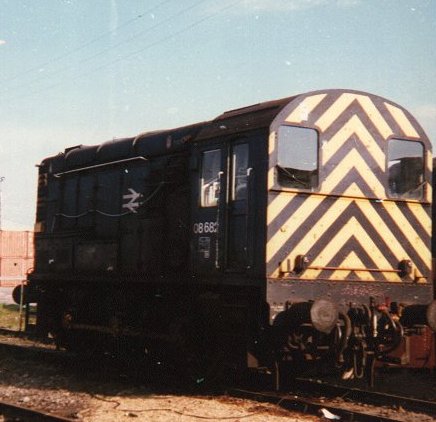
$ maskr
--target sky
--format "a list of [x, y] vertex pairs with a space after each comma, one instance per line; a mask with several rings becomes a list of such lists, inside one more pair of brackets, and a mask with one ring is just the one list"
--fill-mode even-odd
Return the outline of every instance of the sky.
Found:
[[0, 0], [0, 151], [1, 229], [32, 229], [35, 216], [37, 165], [42, 159], [79, 144], [90, 145], [147, 131], [175, 127], [211, 119], [227, 110], [325, 88], [345, 88], [365, 91], [382, 96], [405, 107], [414, 114], [436, 147], [436, 0]]

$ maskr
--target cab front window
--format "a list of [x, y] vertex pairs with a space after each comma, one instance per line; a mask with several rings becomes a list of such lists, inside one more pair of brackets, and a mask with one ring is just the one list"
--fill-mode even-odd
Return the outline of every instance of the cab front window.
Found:
[[281, 187], [303, 189], [311, 189], [318, 186], [318, 134], [316, 130], [307, 128], [290, 126], [280, 126], [278, 132], [278, 148], [277, 171], [277, 181]]
[[422, 144], [418, 142], [398, 139], [390, 139], [388, 146], [388, 192], [390, 197], [395, 198], [419, 200], [423, 198], [424, 190], [424, 149]]

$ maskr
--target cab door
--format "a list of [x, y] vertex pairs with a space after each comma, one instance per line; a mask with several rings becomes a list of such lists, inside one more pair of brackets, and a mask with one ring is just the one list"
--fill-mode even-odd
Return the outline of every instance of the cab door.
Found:
[[205, 145], [197, 152], [198, 162], [197, 171], [193, 181], [194, 204], [192, 212], [193, 220], [192, 224], [193, 242], [193, 265], [194, 273], [203, 274], [216, 274], [224, 272], [244, 272], [249, 266], [248, 227], [251, 167], [250, 168], [249, 143], [242, 141]]
[[223, 191], [225, 191], [225, 148], [220, 144], [214, 144], [201, 146], [194, 154], [194, 166], [195, 170], [192, 177], [192, 196], [193, 200], [192, 215], [192, 265], [194, 274], [205, 274], [210, 275], [217, 274], [220, 269], [221, 253], [222, 241], [220, 233], [222, 228], [220, 214]]

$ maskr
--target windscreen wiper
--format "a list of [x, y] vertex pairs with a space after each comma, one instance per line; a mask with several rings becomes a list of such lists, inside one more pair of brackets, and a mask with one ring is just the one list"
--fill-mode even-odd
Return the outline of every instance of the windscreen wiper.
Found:
[[294, 181], [300, 184], [305, 187], [307, 186], [307, 183], [299, 179], [291, 172], [288, 169], [281, 166], [277, 164], [277, 168], [290, 180]]

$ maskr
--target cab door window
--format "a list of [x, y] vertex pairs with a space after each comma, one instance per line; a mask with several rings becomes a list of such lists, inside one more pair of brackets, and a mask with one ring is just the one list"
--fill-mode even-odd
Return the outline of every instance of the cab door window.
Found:
[[233, 147], [232, 160], [232, 200], [244, 200], [247, 198], [248, 178], [248, 144], [240, 144]]
[[217, 206], [220, 192], [221, 174], [221, 150], [215, 150], [207, 151], [202, 153], [201, 164], [201, 169], [200, 192], [201, 197], [200, 201], [201, 207], [213, 207]]

